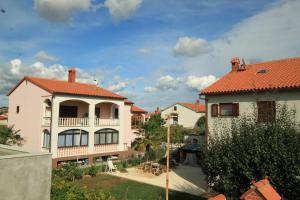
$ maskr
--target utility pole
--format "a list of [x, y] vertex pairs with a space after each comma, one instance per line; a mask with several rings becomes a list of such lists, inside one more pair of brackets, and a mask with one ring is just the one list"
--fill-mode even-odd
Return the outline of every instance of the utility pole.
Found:
[[167, 158], [166, 156], [167, 161], [167, 165], [166, 180], [166, 200], [170, 199], [168, 198], [169, 196], [169, 162], [170, 152], [169, 154], [170, 148], [170, 126], [169, 119], [170, 121], [170, 117], [169, 115], [167, 119], [168, 124], [167, 139], [167, 151], [166, 149]]

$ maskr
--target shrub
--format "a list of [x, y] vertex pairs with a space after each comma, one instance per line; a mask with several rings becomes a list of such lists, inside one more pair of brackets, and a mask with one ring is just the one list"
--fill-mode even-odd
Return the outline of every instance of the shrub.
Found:
[[88, 168], [88, 175], [93, 176], [91, 177], [95, 177], [96, 176], [98, 172], [98, 168], [96, 166], [92, 166]]
[[277, 109], [276, 120], [262, 124], [257, 122], [256, 116], [243, 116], [232, 122], [232, 127], [218, 136], [210, 139], [207, 149], [204, 150], [203, 155], [202, 166], [204, 171], [208, 176], [208, 183], [218, 192], [223, 193], [236, 198], [248, 189], [251, 181], [263, 179], [267, 175], [271, 183], [279, 193], [284, 195], [287, 199], [297, 199], [300, 195], [300, 179], [296, 179], [300, 174], [300, 126], [296, 123], [294, 111], [289, 110], [284, 106]]
[[74, 169], [74, 177], [77, 179], [82, 179], [84, 172], [85, 171], [81, 168], [78, 167]]

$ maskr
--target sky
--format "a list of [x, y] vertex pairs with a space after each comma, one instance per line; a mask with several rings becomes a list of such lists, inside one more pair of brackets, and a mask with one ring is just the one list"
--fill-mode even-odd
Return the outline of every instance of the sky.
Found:
[[199, 91], [217, 80], [231, 70], [230, 61], [231, 57], [239, 57], [250, 63], [300, 56], [300, 1], [294, 0], [217, 0], [213, 1], [201, 0], [0, 0], [0, 106], [7, 106], [8, 100], [6, 94], [23, 76], [28, 75], [67, 80], [67, 70], [72, 67], [77, 67], [77, 82], [92, 83], [96, 80], [100, 86], [127, 97], [137, 105], [149, 111], [153, 111], [157, 107], [163, 108], [176, 102], [195, 102], [198, 98]]

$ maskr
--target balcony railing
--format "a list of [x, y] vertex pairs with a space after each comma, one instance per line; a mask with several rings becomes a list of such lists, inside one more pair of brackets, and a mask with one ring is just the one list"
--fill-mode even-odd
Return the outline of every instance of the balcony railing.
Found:
[[59, 118], [58, 126], [59, 124], [59, 126], [70, 127], [80, 127], [84, 126], [85, 127], [89, 126], [89, 118]]
[[107, 119], [101, 118], [96, 118], [95, 121], [95, 126], [117, 126], [121, 123], [119, 123], [119, 119], [109, 119], [111, 118]]
[[43, 120], [43, 126], [50, 126], [51, 124], [51, 117], [44, 117]]

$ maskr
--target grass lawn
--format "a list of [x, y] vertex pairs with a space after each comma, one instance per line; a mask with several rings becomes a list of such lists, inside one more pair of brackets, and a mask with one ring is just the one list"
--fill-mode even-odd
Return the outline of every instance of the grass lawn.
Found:
[[[90, 190], [95, 190], [108, 191], [114, 196], [116, 200], [161, 200], [165, 199], [165, 190], [159, 187], [147, 184], [137, 182], [130, 180], [108, 175], [103, 174], [93, 178], [85, 178], [76, 182], [77, 185], [84, 187]], [[171, 200], [203, 200], [206, 198], [203, 198], [185, 193], [174, 191], [170, 191], [169, 198]]]

